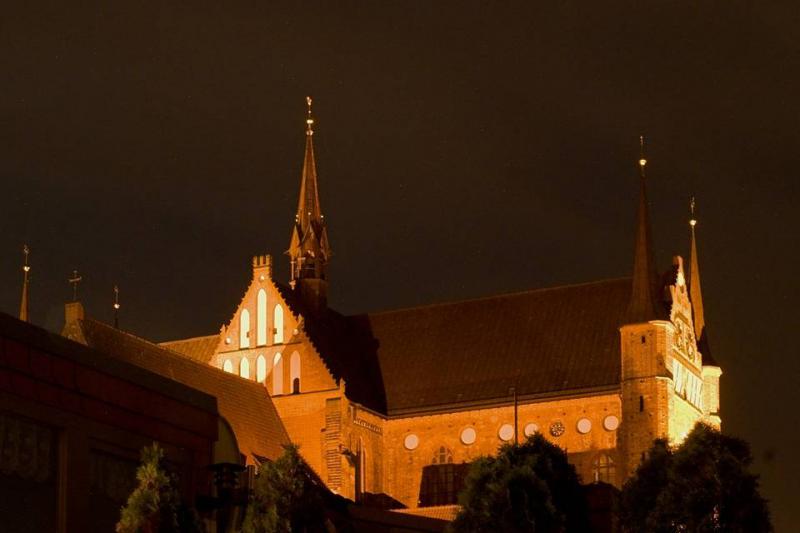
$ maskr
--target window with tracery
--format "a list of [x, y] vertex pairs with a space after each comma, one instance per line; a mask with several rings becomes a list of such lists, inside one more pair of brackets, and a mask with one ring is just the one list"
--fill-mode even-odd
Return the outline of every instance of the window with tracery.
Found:
[[420, 491], [419, 505], [422, 507], [427, 506], [447, 505], [457, 503], [459, 493], [463, 488], [469, 465], [468, 463], [454, 464], [452, 452], [446, 446], [441, 446], [435, 451], [430, 465], [424, 467]]
[[600, 454], [593, 462], [593, 478], [595, 482], [603, 482], [613, 484], [615, 480], [616, 468], [613, 459], [607, 454]]

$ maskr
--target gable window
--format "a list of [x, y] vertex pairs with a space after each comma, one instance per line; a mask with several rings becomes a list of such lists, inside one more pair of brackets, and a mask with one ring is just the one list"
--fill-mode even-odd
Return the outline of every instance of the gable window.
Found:
[[290, 381], [292, 390], [292, 394], [300, 394], [300, 379], [301, 375], [300, 360], [300, 354], [296, 351], [291, 354], [290, 360]]
[[250, 346], [250, 314], [247, 309], [243, 309], [240, 315], [240, 348], [246, 348]]
[[273, 377], [273, 395], [278, 395], [283, 394], [283, 362], [282, 357], [280, 353], [276, 353], [273, 360], [273, 367], [272, 371]]
[[233, 365], [230, 359], [228, 359], [224, 361], [223, 365], [223, 369], [224, 371], [229, 373], [233, 373]]
[[279, 304], [275, 306], [274, 311], [273, 329], [274, 333], [274, 343], [279, 344], [284, 343], [284, 317], [283, 310], [282, 306]]
[[267, 297], [265, 289], [259, 289], [257, 296], [257, 337], [256, 344], [259, 346], [263, 346], [267, 344]]
[[250, 375], [249, 361], [246, 357], [242, 357], [240, 364], [240, 375], [242, 378], [249, 379]]
[[612, 458], [607, 454], [600, 454], [593, 462], [593, 480], [596, 482], [603, 482], [613, 484], [615, 479], [616, 469]]
[[431, 465], [423, 468], [422, 480], [420, 490], [419, 507], [456, 504], [459, 493], [463, 488], [466, 475], [469, 467], [469, 463], [453, 464], [452, 452], [447, 448], [443, 446], [435, 450]]
[[266, 359], [263, 355], [259, 355], [256, 361], [256, 379], [259, 383], [263, 383], [266, 379], [267, 371]]

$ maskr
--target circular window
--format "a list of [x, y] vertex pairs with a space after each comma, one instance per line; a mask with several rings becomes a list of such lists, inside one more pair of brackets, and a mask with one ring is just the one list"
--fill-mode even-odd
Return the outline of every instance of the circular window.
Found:
[[585, 434], [591, 431], [592, 425], [591, 421], [587, 418], [581, 418], [577, 423], [577, 429], [580, 434]]
[[413, 450], [417, 448], [419, 444], [419, 439], [417, 435], [413, 434], [408, 434], [404, 440], [404, 447], [408, 450]]
[[468, 428], [463, 429], [460, 436], [460, 439], [463, 444], [468, 445], [472, 444], [476, 441], [477, 435], [475, 429], [471, 427], [466, 427]]
[[530, 423], [526, 425], [524, 429], [524, 433], [526, 437], [530, 437], [539, 432], [539, 428], [538, 424], [534, 423]]
[[511, 424], [503, 424], [498, 431], [498, 435], [500, 439], [504, 441], [508, 441], [512, 439], [514, 435], [514, 429]]
[[617, 416], [613, 415], [609, 415], [605, 417], [603, 424], [604, 428], [609, 431], [615, 431], [619, 426], [619, 420]]
[[550, 432], [553, 437], [558, 437], [564, 434], [565, 428], [564, 424], [560, 421], [554, 421], [550, 426]]

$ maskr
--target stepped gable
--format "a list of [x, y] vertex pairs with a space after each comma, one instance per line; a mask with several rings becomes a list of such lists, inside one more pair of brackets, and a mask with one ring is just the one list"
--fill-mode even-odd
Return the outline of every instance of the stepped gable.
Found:
[[83, 319], [81, 323], [81, 329], [88, 345], [113, 357], [135, 365], [216, 397], [219, 412], [231, 426], [236, 436], [241, 454], [245, 454], [250, 464], [260, 458], [276, 459], [283, 451], [283, 446], [289, 443], [288, 435], [264, 386], [225, 372], [209, 365], [200, 363], [146, 340], [91, 319]]
[[[624, 322], [631, 295], [631, 280], [627, 278], [529, 291], [458, 302], [349, 317], [349, 326], [359, 332], [361, 355], [375, 357], [372, 367], [378, 369], [385, 393], [386, 414], [395, 415], [510, 400], [509, 387], [516, 387], [518, 396], [531, 397], [616, 389], [620, 382], [620, 351], [619, 328]], [[354, 396], [369, 396], [373, 390], [353, 391]], [[364, 383], [355, 380], [356, 387]]]
[[200, 363], [209, 364], [220, 341], [220, 335], [213, 335], [177, 340], [158, 343], [159, 346], [163, 347]]

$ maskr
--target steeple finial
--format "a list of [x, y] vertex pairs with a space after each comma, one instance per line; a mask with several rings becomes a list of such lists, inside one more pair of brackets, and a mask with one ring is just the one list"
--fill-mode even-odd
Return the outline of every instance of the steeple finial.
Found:
[[29, 271], [30, 273], [29, 256], [30, 250], [27, 244], [23, 244], [23, 254], [24, 258], [23, 265], [23, 283], [19, 314], [19, 319], [28, 323], [29, 319]]
[[117, 285], [114, 285], [113, 289], [114, 295], [114, 301], [113, 305], [114, 313], [114, 327], [119, 330], [119, 311], [120, 307], [119, 298], [119, 289]]
[[652, 246], [652, 240], [647, 197], [645, 173], [646, 160], [644, 150], [644, 136], [640, 136], [640, 157], [638, 162], [640, 179], [640, 188], [639, 201], [637, 213], [634, 260], [632, 280], [632, 290], [628, 313], [628, 320], [632, 322], [644, 322], [658, 318], [657, 295], [657, 277]]
[[73, 302], [78, 302], [78, 284], [82, 281], [82, 277], [78, 273], [78, 269], [73, 269], [72, 277], [67, 280], [72, 285], [73, 289]]
[[306, 133], [309, 136], [313, 135], [313, 128], [314, 120], [312, 114], [312, 104], [313, 100], [312, 100], [311, 96], [307, 96], [306, 99], [307, 106]]
[[693, 196], [690, 201], [690, 219], [689, 221], [691, 234], [689, 295], [691, 301], [695, 336], [701, 351], [705, 356], [709, 356], [707, 346], [705, 335], [705, 328], [704, 311], [700, 279], [700, 273], [695, 231], [697, 223], [695, 211], [695, 199]]

